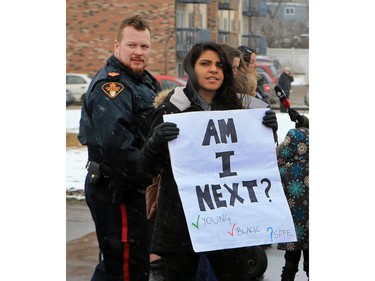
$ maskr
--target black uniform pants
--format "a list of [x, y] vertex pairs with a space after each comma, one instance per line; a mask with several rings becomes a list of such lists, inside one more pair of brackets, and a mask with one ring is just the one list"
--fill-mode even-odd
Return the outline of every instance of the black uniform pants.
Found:
[[[248, 272], [248, 253], [246, 248], [237, 248], [235, 249], [230, 249], [205, 252], [208, 259], [216, 276], [219, 281], [249, 281]], [[199, 253], [168, 253], [163, 256], [166, 269], [166, 280], [171, 281], [195, 281], [196, 279], [197, 272], [200, 255]]]
[[117, 191], [114, 198], [114, 190], [108, 188], [109, 182], [102, 180], [93, 185], [87, 175], [85, 185], [85, 197], [93, 219], [95, 224], [96, 232], [100, 249], [103, 255], [103, 260], [96, 267], [91, 281], [147, 281], [149, 273], [148, 224], [145, 212], [145, 195], [135, 191]]

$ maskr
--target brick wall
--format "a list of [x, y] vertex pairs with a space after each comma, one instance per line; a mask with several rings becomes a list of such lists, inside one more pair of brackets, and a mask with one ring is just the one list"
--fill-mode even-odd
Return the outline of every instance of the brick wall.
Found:
[[123, 19], [131, 15], [138, 13], [144, 15], [150, 23], [151, 29], [151, 35], [152, 51], [150, 60], [147, 69], [154, 74], [161, 74], [176, 75], [176, 54], [175, 52], [176, 40], [174, 29], [175, 25], [175, 0], [144, 0], [140, 1], [118, 0], [107, 1], [99, 0], [66, 0], [66, 72], [73, 72], [95, 74], [100, 67], [104, 64], [106, 59], [113, 53], [114, 43], [118, 26]]
[[211, 40], [216, 41], [218, 40], [218, 0], [211, 0], [210, 4], [208, 4], [207, 9], [207, 26], [210, 32], [211, 38]]

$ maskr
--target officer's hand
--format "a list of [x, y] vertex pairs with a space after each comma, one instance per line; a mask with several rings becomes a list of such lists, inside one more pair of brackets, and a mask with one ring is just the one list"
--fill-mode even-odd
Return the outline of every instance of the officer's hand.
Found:
[[263, 125], [272, 129], [275, 134], [278, 129], [278, 125], [275, 111], [269, 110], [267, 111], [266, 111], [262, 121]]
[[150, 145], [153, 150], [158, 151], [169, 141], [176, 139], [179, 133], [179, 129], [175, 123], [168, 122], [164, 122], [155, 127], [152, 135], [149, 141]]
[[288, 111], [288, 113], [290, 117], [291, 121], [295, 122], [300, 120], [300, 115], [297, 111], [292, 108], [289, 108]]

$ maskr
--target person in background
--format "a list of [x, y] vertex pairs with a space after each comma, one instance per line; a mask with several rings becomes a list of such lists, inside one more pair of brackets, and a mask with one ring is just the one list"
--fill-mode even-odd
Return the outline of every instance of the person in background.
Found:
[[235, 86], [237, 94], [241, 99], [243, 104], [243, 108], [261, 108], [270, 107], [269, 104], [257, 98], [256, 99], [257, 80], [258, 74], [252, 69], [248, 68], [243, 58], [240, 50], [229, 45], [224, 43], [220, 44], [220, 45], [231, 59], [233, 67], [233, 72], [235, 79]]
[[284, 190], [291, 212], [293, 219], [297, 237], [297, 242], [279, 243], [276, 249], [285, 251], [284, 257], [285, 261], [281, 276], [281, 281], [293, 281], [298, 270], [299, 261], [301, 257], [301, 253], [303, 253], [303, 269], [309, 277], [309, 119], [305, 116], [299, 114], [296, 110], [289, 108], [288, 112], [292, 121], [296, 123], [294, 128], [289, 130], [283, 142], [277, 148], [277, 156], [279, 169], [282, 183]]
[[[289, 67], [285, 67], [283, 72], [280, 76], [278, 81], [278, 85], [283, 89], [288, 99], [290, 99], [289, 98], [291, 91], [291, 84], [294, 80], [294, 78], [291, 71]], [[287, 112], [287, 109], [282, 105], [284, 104], [280, 103], [280, 112]]]
[[[226, 54], [232, 61], [233, 73], [235, 80], [235, 89], [242, 102], [243, 108], [247, 109], [254, 108], [270, 108], [270, 104], [260, 99], [256, 98], [256, 90], [258, 86], [257, 81], [258, 76], [254, 68], [249, 68], [243, 58], [240, 50], [233, 47], [225, 43], [221, 43], [220, 46], [222, 47]], [[276, 132], [274, 136], [276, 140], [277, 138]]]
[[[194, 111], [229, 110], [242, 108], [242, 104], [236, 93], [233, 74], [232, 63], [223, 50], [216, 42], [202, 42], [194, 45], [183, 61], [183, 67], [188, 76], [187, 86], [183, 88], [178, 87], [163, 95], [158, 95], [155, 100], [156, 106], [153, 123], [150, 132], [150, 137], [141, 150], [140, 165], [142, 169], [153, 176], [161, 173], [161, 186], [159, 194], [158, 209], [155, 220], [154, 233], [152, 239], [152, 252], [163, 257], [167, 281], [195, 281], [199, 260], [201, 254], [194, 252], [190, 238], [181, 201], [173, 174], [169, 157], [168, 142], [178, 137], [179, 129], [176, 124], [169, 122], [163, 122], [163, 115], [176, 113]], [[205, 252], [218, 280], [223, 281], [248, 281], [248, 260], [246, 247], [231, 249], [219, 250]], [[263, 118], [263, 124], [276, 132], [277, 128], [276, 114], [269, 109]], [[173, 102], [179, 100], [178, 107]]]
[[160, 90], [160, 85], [152, 75], [145, 69], [148, 64], [151, 52], [151, 40], [150, 27], [147, 21], [137, 14], [123, 20], [120, 24], [114, 44], [114, 53], [107, 59], [106, 63], [95, 75], [84, 98], [81, 115], [78, 138], [82, 145], [86, 145], [88, 150], [87, 174], [85, 184], [85, 198], [95, 224], [97, 238], [103, 258], [96, 267], [91, 280], [96, 281], [122, 281], [126, 280], [135, 281], [149, 281], [149, 254], [148, 223], [146, 215], [145, 198], [145, 189], [152, 181], [152, 177], [138, 169], [137, 164], [140, 154], [140, 150], [143, 145], [149, 131], [153, 109], [153, 101], [156, 95]]
[[247, 67], [247, 65], [243, 59], [241, 51], [225, 43], [221, 43], [220, 45], [232, 61], [233, 73], [235, 80], [235, 84], [236, 92], [241, 95], [245, 95], [254, 97], [256, 96], [257, 80], [257, 74], [253, 71]]
[[243, 59], [250, 70], [251, 71], [256, 74], [257, 80], [256, 97], [261, 100], [265, 102], [270, 106], [270, 102], [269, 97], [266, 92], [265, 94], [264, 87], [265, 80], [256, 72], [256, 65], [257, 67], [256, 60], [256, 54], [255, 50], [246, 46], [240, 46], [237, 48], [241, 51]]

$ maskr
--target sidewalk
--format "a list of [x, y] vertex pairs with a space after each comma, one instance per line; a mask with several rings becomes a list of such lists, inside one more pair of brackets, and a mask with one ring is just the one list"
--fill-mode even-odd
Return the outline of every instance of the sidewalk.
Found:
[[[67, 200], [66, 205], [67, 244], [66, 245], [66, 281], [86, 281], [90, 280], [94, 269], [98, 261], [99, 248], [96, 238], [94, 225], [87, 206], [84, 200]], [[276, 245], [272, 245], [271, 247], [266, 247], [265, 249], [268, 259], [268, 266], [264, 276], [258, 279], [262, 281], [273, 281], [280, 280], [281, 271], [284, 264], [283, 251], [276, 250]], [[296, 276], [295, 281], [307, 281], [306, 273], [302, 270], [302, 258], [299, 267], [300, 269]]]
[[81, 281], [90, 280], [93, 271], [98, 261], [98, 252], [99, 254], [97, 239], [96, 241], [95, 227], [88, 208], [84, 200], [76, 200], [75, 199], [66, 201], [66, 259], [66, 281]]

